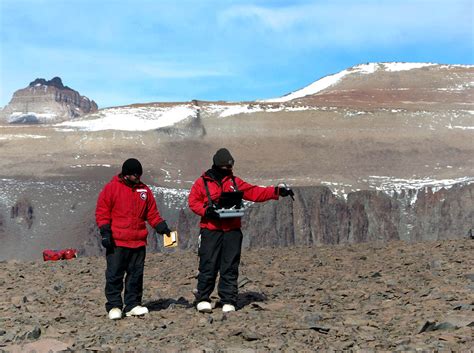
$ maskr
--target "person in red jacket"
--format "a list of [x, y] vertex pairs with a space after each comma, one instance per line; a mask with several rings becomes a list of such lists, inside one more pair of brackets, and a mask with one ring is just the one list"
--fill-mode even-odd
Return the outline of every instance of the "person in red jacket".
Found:
[[252, 185], [233, 175], [234, 158], [226, 148], [220, 148], [213, 157], [213, 166], [195, 181], [191, 189], [188, 200], [189, 206], [192, 211], [201, 217], [200, 225], [199, 256], [199, 271], [196, 296], [197, 310], [201, 312], [210, 312], [212, 308], [210, 296], [214, 289], [218, 272], [220, 272], [218, 290], [223, 312], [235, 311], [238, 292], [238, 273], [240, 261], [242, 240], [241, 223], [240, 217], [226, 218], [220, 218], [215, 205], [218, 204], [222, 192], [242, 191], [244, 200], [256, 202], [263, 202], [269, 200], [277, 200], [281, 196], [293, 195], [293, 191], [288, 188], [270, 187], [263, 187]]
[[[125, 303], [125, 316], [140, 316], [148, 313], [148, 309], [141, 305], [143, 289], [143, 278], [147, 239], [148, 232], [145, 222], [146, 220], [159, 234], [169, 234], [170, 230], [166, 222], [160, 215], [152, 192], [149, 187], [139, 180], [143, 172], [142, 166], [137, 159], [131, 158], [126, 160], [123, 164], [121, 173], [113, 177], [111, 181], [103, 188], [99, 195], [96, 208], [96, 222], [99, 228], [103, 246], [106, 248], [106, 279], [105, 294], [107, 301], [105, 305], [109, 318], [113, 320], [122, 318], [123, 303]], [[122, 291], [124, 287], [124, 274], [125, 280], [124, 302], [122, 298]]]

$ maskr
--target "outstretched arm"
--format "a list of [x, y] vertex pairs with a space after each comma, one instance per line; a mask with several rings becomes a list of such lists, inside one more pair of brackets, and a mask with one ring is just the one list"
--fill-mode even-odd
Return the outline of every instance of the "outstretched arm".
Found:
[[235, 180], [239, 191], [241, 191], [244, 193], [243, 198], [246, 200], [256, 202], [262, 202], [270, 200], [278, 200], [279, 196], [277, 191], [274, 186], [263, 187], [250, 184], [235, 176]]

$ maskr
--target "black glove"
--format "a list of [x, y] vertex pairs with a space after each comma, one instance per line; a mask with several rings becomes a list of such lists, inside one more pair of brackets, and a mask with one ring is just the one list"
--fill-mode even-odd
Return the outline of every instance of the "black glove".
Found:
[[205, 215], [203, 215], [207, 218], [214, 219], [219, 219], [220, 217], [218, 213], [217, 214], [216, 209], [214, 205], [210, 205], [212, 206], [208, 206], [205, 211]]
[[161, 221], [155, 228], [156, 232], [162, 234], [170, 234], [171, 232], [171, 231], [168, 226], [166, 222], [167, 221]]
[[294, 193], [292, 190], [293, 189], [282, 187], [278, 187], [278, 194], [283, 197], [291, 196], [293, 199]]
[[109, 224], [107, 224], [100, 227], [101, 242], [105, 249], [110, 249], [114, 247], [114, 243], [112, 237], [112, 233], [111, 228]]

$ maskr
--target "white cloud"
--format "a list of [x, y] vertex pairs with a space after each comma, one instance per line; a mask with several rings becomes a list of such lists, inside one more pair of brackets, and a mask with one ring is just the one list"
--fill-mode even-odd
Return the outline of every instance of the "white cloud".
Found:
[[280, 32], [291, 28], [299, 23], [308, 21], [312, 18], [308, 14], [309, 9], [311, 14], [316, 7], [312, 6], [287, 7], [277, 9], [273, 8], [269, 8], [253, 5], [248, 5], [246, 6], [234, 6], [221, 12], [220, 22], [222, 26], [237, 21], [243, 21], [258, 26], [259, 24], [273, 31]]
[[[294, 44], [321, 46], [353, 46], [403, 42], [408, 43], [435, 37], [440, 39], [461, 36], [472, 39], [473, 22], [472, 1], [439, 1], [401, 0], [396, 2], [390, 1], [366, 1], [362, 2], [346, 1], [335, 1], [322, 4], [313, 2], [300, 5], [290, 5], [282, 7], [268, 7], [252, 5], [244, 6], [232, 6], [222, 12], [219, 21], [221, 27], [232, 26], [240, 26], [257, 35], [267, 36], [281, 36], [279, 40], [285, 40]], [[277, 39], [275, 45], [282, 44]]]

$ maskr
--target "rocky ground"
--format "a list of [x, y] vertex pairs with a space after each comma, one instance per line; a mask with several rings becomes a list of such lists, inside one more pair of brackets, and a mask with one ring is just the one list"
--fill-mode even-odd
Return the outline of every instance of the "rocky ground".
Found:
[[146, 262], [144, 303], [150, 310], [150, 314], [142, 318], [129, 318], [112, 322], [106, 318], [103, 295], [105, 260], [100, 257], [87, 257], [59, 262], [33, 262], [5, 261], [0, 263], [0, 351], [35, 351], [60, 350], [112, 352], [136, 351], [253, 352], [281, 351], [296, 352], [325, 350], [390, 351], [473, 351], [474, 343], [474, 240], [464, 239], [414, 243], [396, 242], [385, 244], [368, 243], [342, 246], [271, 248], [244, 251], [239, 282], [239, 311], [224, 315], [218, 307], [210, 314], [200, 314], [192, 307], [197, 261], [196, 253], [186, 252], [163, 254], [149, 254]]

